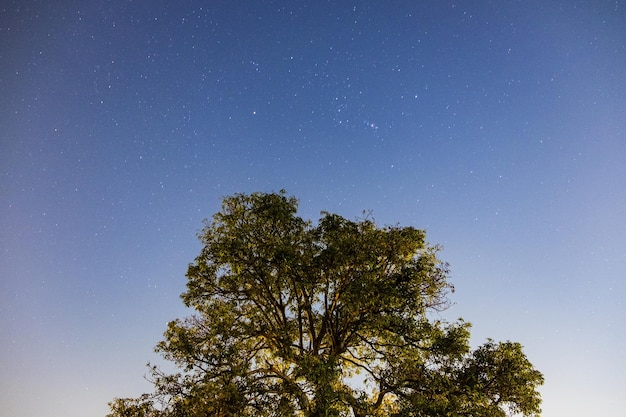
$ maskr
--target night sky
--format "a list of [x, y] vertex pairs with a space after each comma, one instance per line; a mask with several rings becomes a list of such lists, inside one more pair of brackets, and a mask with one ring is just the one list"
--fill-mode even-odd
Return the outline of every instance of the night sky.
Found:
[[188, 315], [178, 295], [185, 290], [185, 271], [202, 247], [196, 237], [204, 219], [219, 211], [222, 197], [241, 192], [285, 190], [300, 199], [300, 216], [316, 220], [323, 209], [354, 219], [371, 209], [376, 223], [426, 228], [429, 242], [444, 245], [440, 257], [451, 264], [454, 306], [442, 315], [449, 320], [461, 317], [473, 323], [472, 344], [479, 345], [487, 338], [518, 341], [547, 381], [542, 388], [544, 416], [622, 416], [626, 385], [626, 4], [622, 1], [190, 1], [4, 1], [0, 7], [0, 395], [2, 415], [14, 417], [93, 417], [107, 414], [107, 401], [151, 391], [144, 363], [160, 361], [153, 350], [170, 320]]

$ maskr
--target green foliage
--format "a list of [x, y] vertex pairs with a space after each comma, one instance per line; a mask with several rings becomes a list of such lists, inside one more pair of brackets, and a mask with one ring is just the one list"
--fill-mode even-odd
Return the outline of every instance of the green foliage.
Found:
[[297, 200], [282, 193], [240, 195], [224, 198], [222, 210], [206, 223], [199, 237], [204, 246], [194, 263], [189, 265], [187, 290], [182, 296], [184, 303], [198, 311], [196, 315], [169, 323], [164, 340], [155, 348], [168, 360], [175, 362], [181, 372], [170, 376], [152, 367], [155, 392], [136, 399], [117, 399], [110, 403], [112, 417], [281, 416], [325, 417], [403, 416], [501, 416], [518, 413], [530, 416], [539, 412], [540, 397], [536, 389], [544, 379], [526, 358], [519, 343], [487, 343], [472, 352], [469, 345], [469, 324], [462, 321], [451, 323], [430, 320], [428, 313], [448, 307], [447, 293], [453, 288], [447, 281], [448, 266], [437, 258], [439, 247], [427, 245], [424, 231], [408, 227], [379, 227], [368, 219], [353, 221], [325, 212], [316, 225], [297, 216]]

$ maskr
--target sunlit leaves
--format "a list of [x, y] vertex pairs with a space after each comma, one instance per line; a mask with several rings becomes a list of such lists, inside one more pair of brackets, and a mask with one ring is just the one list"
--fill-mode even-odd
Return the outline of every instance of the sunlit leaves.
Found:
[[539, 411], [540, 398], [536, 390], [543, 378], [529, 363], [518, 344], [489, 342], [472, 353], [469, 346], [469, 324], [462, 321], [451, 323], [430, 320], [429, 312], [448, 308], [447, 294], [453, 289], [447, 281], [448, 266], [437, 258], [440, 247], [427, 245], [424, 231], [408, 227], [380, 227], [367, 218], [355, 221], [324, 212], [316, 225], [297, 217], [297, 200], [283, 192], [274, 194], [240, 194], [224, 199], [222, 210], [207, 221], [199, 237], [205, 247], [189, 268], [187, 290], [182, 296], [185, 305], [195, 308], [197, 315], [171, 322], [156, 350], [180, 368], [180, 374], [167, 374], [153, 367], [154, 395], [111, 402], [112, 417], [129, 416], [313, 416], [498, 416], [510, 411], [531, 415]]

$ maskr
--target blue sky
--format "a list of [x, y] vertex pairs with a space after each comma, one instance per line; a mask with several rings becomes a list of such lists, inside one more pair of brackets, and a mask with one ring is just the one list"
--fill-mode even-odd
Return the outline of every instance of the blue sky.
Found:
[[427, 229], [430, 242], [443, 244], [442, 258], [451, 263], [455, 305], [443, 315], [473, 322], [473, 344], [489, 338], [522, 342], [530, 359], [545, 376], [543, 415], [621, 417], [621, 398], [626, 390], [626, 281], [626, 6], [622, 1], [519, 2], [417, 1], [373, 2], [241, 1], [178, 1], [43, 2], [29, 0], [8, 2], [0, 8], [0, 395], [5, 412], [13, 417], [103, 416], [113, 396], [136, 396], [151, 389], [143, 378], [146, 361], [159, 361], [153, 350], [169, 320], [189, 314], [180, 301], [186, 267], [201, 249], [196, 237], [203, 220], [219, 210], [222, 197], [238, 192], [286, 190], [300, 199], [300, 215], [316, 220], [323, 209], [353, 218], [370, 209], [379, 224], [398, 224]]

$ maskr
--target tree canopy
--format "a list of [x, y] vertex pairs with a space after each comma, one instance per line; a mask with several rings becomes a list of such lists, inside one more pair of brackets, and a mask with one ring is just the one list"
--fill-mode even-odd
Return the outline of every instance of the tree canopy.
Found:
[[536, 388], [543, 383], [543, 375], [528, 361], [519, 343], [488, 341], [474, 350], [469, 345], [469, 324], [460, 319], [453, 323], [434, 319], [432, 313], [449, 307], [448, 294], [454, 289], [448, 281], [448, 265], [438, 259], [439, 246], [427, 244], [424, 230], [395, 226], [379, 227], [370, 218], [351, 220], [324, 211], [316, 225], [297, 216], [298, 201], [284, 192], [240, 194], [225, 198], [221, 209], [198, 235], [204, 248], [188, 268], [187, 291], [181, 295], [185, 305], [196, 310], [193, 316], [171, 321], [156, 350], [178, 366], [179, 372], [170, 375], [153, 366], [150, 370], [155, 392], [136, 398], [114, 399], [109, 417], [291, 416], [314, 417], [339, 417], [504, 416], [518, 414], [533, 416], [540, 412], [540, 396]]

